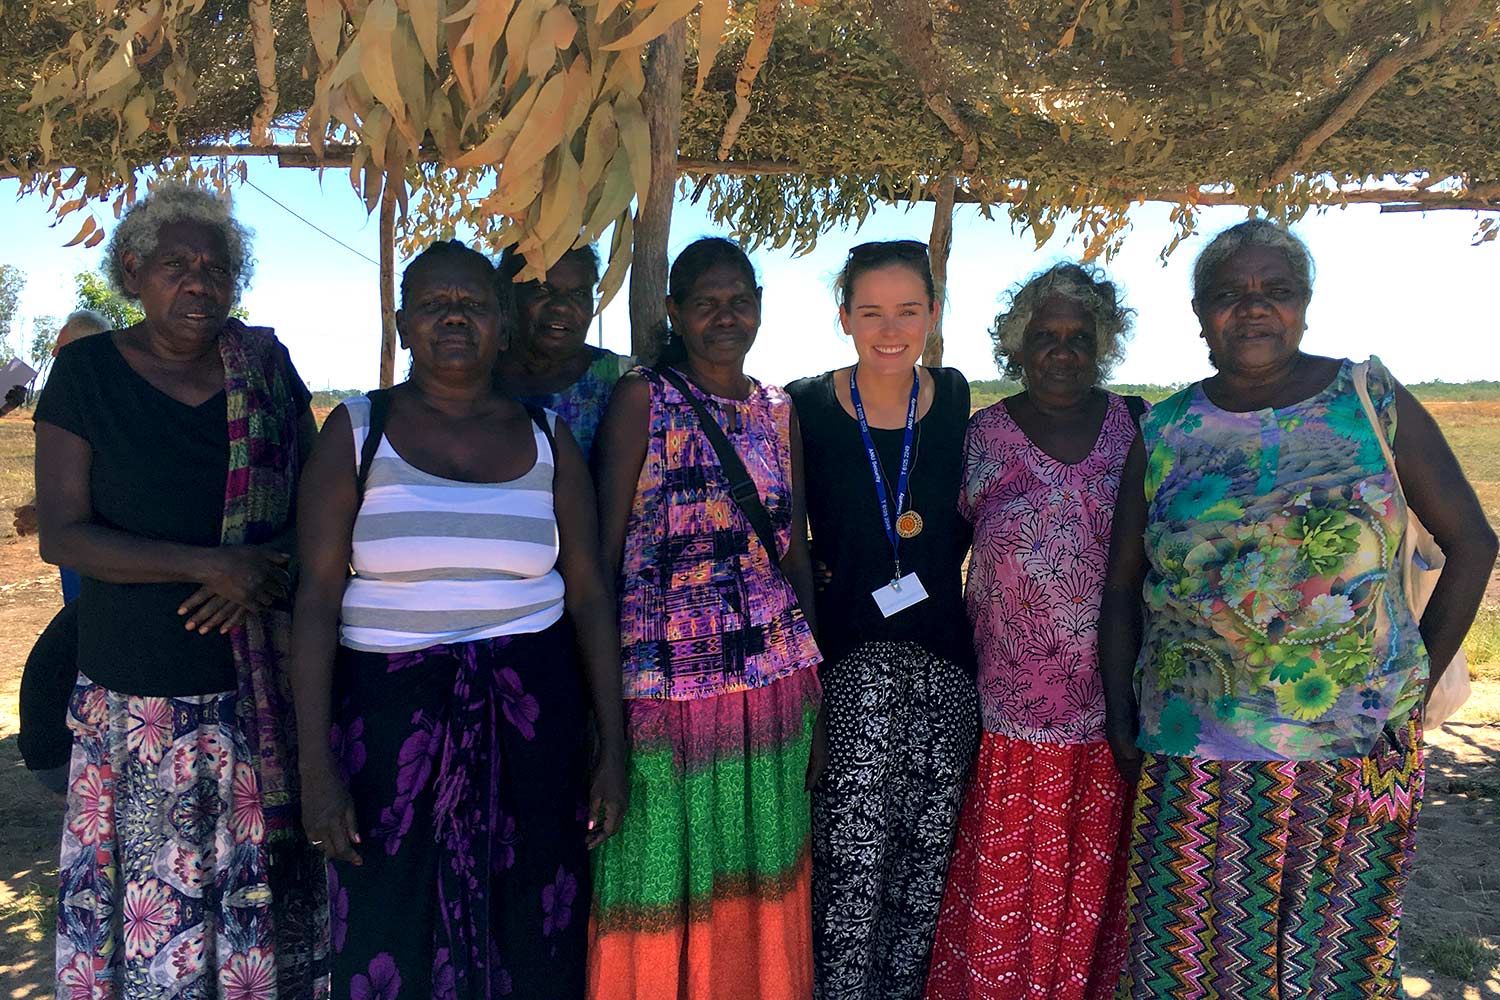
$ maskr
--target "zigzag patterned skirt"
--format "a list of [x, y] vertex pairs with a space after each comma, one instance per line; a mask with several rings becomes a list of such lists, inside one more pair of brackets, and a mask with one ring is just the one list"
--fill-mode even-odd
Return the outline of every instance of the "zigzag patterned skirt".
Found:
[[1423, 788], [1423, 747], [1419, 715], [1391, 727], [1365, 758], [1298, 761], [1208, 761], [1146, 754], [1135, 806], [1128, 892], [1130, 952], [1119, 1000], [1215, 1000], [1219, 998], [1366, 1000], [1403, 997], [1398, 940], [1402, 899], [1410, 867]]

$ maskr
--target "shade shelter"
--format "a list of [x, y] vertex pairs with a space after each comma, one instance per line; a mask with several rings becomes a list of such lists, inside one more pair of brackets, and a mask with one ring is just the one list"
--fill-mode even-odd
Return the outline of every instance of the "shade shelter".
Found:
[[[1108, 256], [1128, 231], [1128, 206], [1143, 200], [1171, 202], [1180, 237], [1192, 231], [1199, 206], [1238, 203], [1293, 220], [1314, 207], [1376, 202], [1384, 211], [1477, 210], [1476, 240], [1500, 233], [1500, 99], [1500, 2], [1485, 0], [573, 0], [45, 0], [0, 5], [0, 171], [51, 197], [57, 216], [77, 219], [78, 242], [94, 246], [133, 193], [141, 168], [196, 170], [229, 182], [237, 157], [274, 155], [283, 165], [343, 168], [371, 211], [381, 213], [384, 383], [394, 374], [394, 252], [467, 226], [494, 250], [517, 242], [540, 270], [572, 246], [610, 233], [605, 301], [629, 278], [634, 352], [649, 357], [661, 315], [671, 203], [679, 190], [705, 201], [713, 218], [754, 241], [803, 249], [832, 227], [861, 220], [876, 203], [926, 198], [937, 202], [932, 240], [935, 277], [943, 281], [954, 203], [974, 202], [1045, 239], [1065, 220], [1086, 238], [1086, 254]], [[941, 330], [928, 343], [928, 361], [942, 358]]]

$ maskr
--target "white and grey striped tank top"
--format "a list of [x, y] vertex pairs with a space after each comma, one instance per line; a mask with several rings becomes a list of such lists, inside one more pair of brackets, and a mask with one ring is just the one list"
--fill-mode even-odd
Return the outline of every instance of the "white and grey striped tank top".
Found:
[[[502, 483], [471, 483], [440, 478], [409, 465], [383, 437], [371, 462], [364, 498], [353, 527], [352, 564], [355, 571], [344, 592], [341, 616], [341, 644], [357, 650], [389, 653], [510, 634], [538, 632], [558, 621], [563, 612], [564, 583], [556, 567], [560, 545], [553, 501], [554, 458], [546, 437], [533, 423], [537, 460], [522, 477]], [[356, 463], [368, 432], [370, 403], [361, 395], [343, 402], [352, 422]], [[549, 424], [555, 427], [555, 413], [547, 412]]]

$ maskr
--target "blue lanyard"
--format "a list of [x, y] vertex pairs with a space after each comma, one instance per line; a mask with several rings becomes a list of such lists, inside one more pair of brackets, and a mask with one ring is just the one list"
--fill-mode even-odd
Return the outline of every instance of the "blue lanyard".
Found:
[[891, 547], [895, 571], [894, 579], [900, 579], [899, 548], [900, 537], [896, 527], [896, 520], [905, 505], [910, 473], [920, 383], [915, 367], [906, 423], [901, 462], [896, 488], [896, 509], [894, 518], [890, 506], [890, 501], [878, 454], [872, 438], [857, 384], [857, 364], [850, 369], [850, 396], [870, 465], [882, 514], [883, 525]]

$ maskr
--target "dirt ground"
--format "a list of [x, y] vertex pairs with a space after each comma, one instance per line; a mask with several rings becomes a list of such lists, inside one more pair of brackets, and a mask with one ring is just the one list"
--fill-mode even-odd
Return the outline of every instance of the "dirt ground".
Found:
[[[1492, 967], [1466, 980], [1438, 973], [1433, 965], [1451, 965], [1453, 955], [1482, 955], [1481, 967], [1500, 955], [1500, 870], [1493, 862], [1500, 844], [1500, 725], [1464, 724], [1461, 718], [1430, 737], [1427, 795], [1419, 826], [1419, 852], [1407, 900], [1402, 945], [1408, 995], [1421, 1000], [1500, 1000], [1500, 972]], [[25, 770], [18, 751], [16, 700], [22, 666], [31, 645], [61, 602], [56, 573], [37, 559], [35, 540], [0, 539], [0, 1000], [28, 1000], [48, 996], [52, 990], [51, 929], [57, 846], [63, 801], [42, 788]]]

